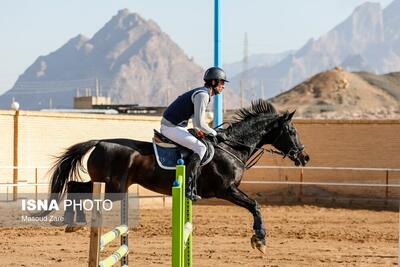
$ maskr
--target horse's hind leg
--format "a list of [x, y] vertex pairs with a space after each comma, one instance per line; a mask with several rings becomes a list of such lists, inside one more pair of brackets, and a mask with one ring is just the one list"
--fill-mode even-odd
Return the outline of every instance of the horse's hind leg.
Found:
[[250, 198], [243, 192], [239, 189], [236, 186], [232, 185], [223, 196], [217, 196], [229, 201], [235, 204], [245, 208], [251, 212], [254, 219], [253, 228], [255, 232], [251, 239], [251, 244], [253, 248], [257, 248], [260, 252], [265, 253], [266, 246], [266, 242], [265, 238], [266, 236], [266, 232], [258, 203], [254, 200]]
[[74, 203], [82, 203], [84, 199], [91, 198], [92, 190], [93, 186], [92, 182], [82, 182], [70, 181], [67, 185], [67, 200], [71, 201], [72, 205], [67, 206], [64, 214], [64, 222], [67, 226], [64, 232], [73, 232], [83, 228], [83, 226], [87, 224], [86, 217], [83, 210], [82, 206], [76, 206], [76, 220], [74, 221], [75, 214]]
[[[74, 192], [76, 195], [75, 200], [82, 204], [85, 199], [92, 199], [93, 186], [93, 182], [87, 182], [83, 183], [80, 183], [75, 185]], [[76, 224], [79, 225], [86, 225], [87, 223], [85, 214], [81, 205], [76, 211]]]
[[[75, 213], [73, 206], [64, 206], [65, 209], [63, 219], [62, 221], [53, 221], [52, 220], [51, 225], [56, 226], [62, 226], [66, 225], [68, 226], [72, 226], [74, 225]], [[69, 181], [67, 184], [66, 196], [66, 200], [71, 202], [74, 201], [74, 195], [72, 194], [74, 189], [75, 181]]]

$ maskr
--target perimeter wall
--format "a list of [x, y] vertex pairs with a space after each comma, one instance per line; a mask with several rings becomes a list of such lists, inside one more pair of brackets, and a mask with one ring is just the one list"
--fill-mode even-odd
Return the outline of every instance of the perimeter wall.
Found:
[[[54, 159], [53, 156], [59, 155], [66, 148], [73, 144], [92, 139], [115, 138], [129, 138], [150, 141], [153, 134], [153, 129], [158, 129], [160, 117], [144, 116], [84, 114], [66, 113], [51, 113], [28, 111], [20, 111], [18, 117], [18, 166], [22, 167], [29, 166], [40, 167], [37, 172], [39, 182], [47, 182], [48, 178], [47, 171]], [[379, 168], [400, 168], [400, 120], [295, 120], [295, 125], [311, 159], [309, 166]], [[301, 169], [292, 170], [250, 169], [246, 174], [244, 180], [253, 180], [306, 181], [339, 182], [400, 183], [400, 172], [393, 172], [305, 170], [301, 176]], [[254, 185], [244, 184], [240, 187], [250, 194], [256, 194], [259, 198], [280, 199], [294, 197], [313, 197], [337, 195], [392, 198], [399, 197], [399, 189], [387, 188], [368, 188], [317, 186], [302, 187], [289, 185]], [[14, 161], [14, 141], [16, 121], [16, 113], [12, 111], [0, 110], [0, 166], [12, 166]], [[276, 155], [264, 155], [258, 165], [284, 166], [294, 166], [289, 160]], [[19, 181], [34, 182], [35, 170], [20, 168], [18, 172]], [[13, 169], [1, 168], [0, 173], [0, 183], [13, 182]], [[142, 193], [146, 190], [134, 188]]]

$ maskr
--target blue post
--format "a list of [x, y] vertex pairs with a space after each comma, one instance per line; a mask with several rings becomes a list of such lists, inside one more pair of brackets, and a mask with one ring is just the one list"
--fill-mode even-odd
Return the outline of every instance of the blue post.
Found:
[[[220, 7], [220, 0], [215, 0], [214, 5], [214, 61], [214, 66], [218, 67], [222, 67], [222, 29], [220, 20], [221, 16]], [[223, 120], [223, 95], [222, 93], [214, 97], [214, 127], [218, 126], [218, 125], [222, 124]]]

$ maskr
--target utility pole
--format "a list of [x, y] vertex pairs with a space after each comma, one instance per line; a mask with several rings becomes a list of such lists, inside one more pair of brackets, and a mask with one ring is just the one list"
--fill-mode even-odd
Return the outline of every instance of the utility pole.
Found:
[[99, 97], [100, 96], [100, 92], [99, 81], [97, 77], [96, 76], [95, 83], [96, 93], [96, 97]]
[[243, 108], [243, 82], [244, 81], [240, 80], [240, 108]]
[[243, 59], [243, 70], [241, 70], [245, 73], [248, 69], [248, 37], [247, 32], [245, 32], [244, 37], [244, 42]]
[[166, 105], [167, 107], [169, 103], [170, 93], [170, 88], [167, 88], [166, 93]]
[[243, 95], [243, 91], [249, 91], [245, 89], [244, 86], [248, 86], [247, 80], [248, 62], [248, 38], [247, 33], [246, 31], [244, 35], [243, 52], [242, 70], [241, 79], [241, 84], [240, 88], [241, 92], [241, 107], [243, 107], [243, 100], [244, 102]]
[[263, 80], [261, 80], [260, 83], [260, 98], [263, 99], [264, 99], [264, 87]]

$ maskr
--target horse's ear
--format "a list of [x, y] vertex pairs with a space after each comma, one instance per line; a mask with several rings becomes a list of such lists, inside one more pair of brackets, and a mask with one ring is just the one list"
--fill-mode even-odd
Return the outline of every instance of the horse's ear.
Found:
[[295, 109], [294, 111], [287, 115], [287, 120], [290, 121], [293, 117], [296, 111]]

